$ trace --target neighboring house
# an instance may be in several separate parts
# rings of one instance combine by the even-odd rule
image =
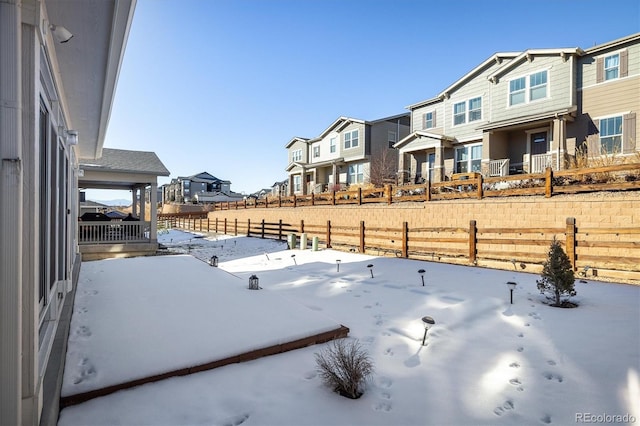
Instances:
[[[318,193],[355,184],[369,182],[374,171],[371,165],[383,159],[389,164],[395,176],[397,153],[393,148],[394,144],[409,135],[410,114],[406,113],[371,121],[367,121],[341,116],[318,136],[312,139],[294,137],[286,146],[290,162],[286,170],[289,174],[288,190],[290,195],[299,194]]]
[[[2,154],[0,181],[0,314],[0,425],[56,425],[61,382],[74,286],[77,282],[81,260],[78,247],[79,185],[79,159],[95,159],[101,156],[118,77],[135,7],[135,0],[68,1],[39,0],[3,1],[0,7],[1,76],[0,93],[0,147]],[[72,31],[73,39],[66,38],[62,27]]]
[[[630,153],[638,149],[633,142],[636,132],[635,112],[640,106],[638,77],[640,72],[639,34],[586,50],[578,48],[541,49],[495,54],[433,98],[407,107],[411,112],[411,134],[394,145],[399,151],[399,170],[406,171],[402,181],[417,182],[428,180],[438,182],[460,173],[478,172],[486,176],[504,176],[509,174],[542,172],[548,167],[558,170],[568,168],[577,150],[590,134],[590,155],[600,155],[599,145],[606,146],[605,151]],[[604,120],[604,129],[599,129],[597,120]],[[596,83],[596,74],[602,75],[603,82]],[[607,70],[613,81],[605,82]]]
[[[222,180],[206,172],[204,172],[190,176],[172,179],[170,183],[163,186],[163,203],[188,203],[209,202],[215,196],[220,194],[225,195],[229,198],[236,198],[230,189],[231,182],[226,180]]]
[[[88,212],[93,213],[106,213],[110,206],[94,201],[88,200],[86,201],[81,201],[78,216],[83,216],[81,215]]]
[[[271,188],[271,195],[274,196],[287,196],[288,194],[288,178],[287,180],[279,181],[274,183]]]

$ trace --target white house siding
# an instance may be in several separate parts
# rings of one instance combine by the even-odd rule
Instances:
[[[317,141],[312,142],[309,147],[310,151],[310,163],[319,163],[339,158],[341,155],[341,135],[333,130],[323,138]],[[330,153],[330,144],[332,138],[335,138],[336,149],[334,153]],[[314,149],[316,146],[320,148],[320,157],[313,157]]]
[[[499,76],[498,81],[491,89],[492,99],[492,114],[491,121],[496,122],[536,114],[555,111],[575,105],[575,99],[572,104],[574,89],[572,79],[572,65],[575,61],[568,56],[564,59],[556,54],[547,56],[533,55],[531,61],[523,60],[505,73]],[[510,80],[532,74],[543,70],[548,70],[547,81],[547,97],[542,99],[513,106],[509,106],[509,84]]]

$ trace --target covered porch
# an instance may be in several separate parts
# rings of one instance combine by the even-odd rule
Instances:
[[[157,187],[157,176],[169,176],[169,172],[158,158],[155,153],[104,148],[100,159],[87,161],[80,160],[80,169],[78,181],[79,189],[128,190],[131,194],[131,215],[122,219],[83,220],[78,218],[78,246],[83,260],[91,260],[115,257],[125,257],[154,254],[158,248],[157,237],[157,208],[158,204]]]
[[[445,179],[445,159],[452,159],[452,138],[442,135],[422,131],[418,131],[409,135],[398,142],[393,146],[399,150],[399,169],[397,173],[398,177],[397,179],[399,184],[406,183],[421,183],[425,181],[440,182]]]

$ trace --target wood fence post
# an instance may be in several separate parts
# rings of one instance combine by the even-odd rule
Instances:
[[[226,236],[227,232],[227,219],[225,216],[224,221],[224,233]]]
[[[365,223],[364,221],[360,221],[360,243],[359,241],[360,247],[359,246],[360,253],[364,253],[365,251]]]
[[[243,201],[244,207],[245,210],[247,207],[247,202],[246,197]]]
[[[215,232],[217,235],[218,231],[218,219],[216,216],[215,221]]]
[[[552,196],[553,192],[553,187],[552,183],[553,177],[553,172],[551,167],[547,167],[545,173],[545,197],[548,198]]]
[[[210,219],[211,218],[207,217],[207,232],[210,232]]]
[[[358,205],[361,205],[362,203],[362,189],[363,188],[359,187],[357,193]]]
[[[282,237],[282,219],[279,219],[278,240],[281,241]]]
[[[477,258],[476,260],[477,250],[476,246],[477,240],[477,234],[476,221],[471,219],[469,230],[469,262],[475,265]]]
[[[481,174],[477,176],[477,197],[478,199],[482,199],[483,197],[483,178]]]
[[[425,185],[425,196],[426,194],[425,201],[427,202],[431,201],[431,181],[429,180],[428,179]]]
[[[300,232],[303,233],[304,233],[304,220],[301,220],[300,223]]]
[[[280,194],[278,196],[278,207],[280,208],[282,205],[282,198]]]
[[[248,223],[247,221],[247,237],[250,237],[251,235],[251,230],[250,232],[251,227],[251,223],[250,219],[247,219]]]
[[[331,248],[331,221],[329,220],[327,220],[326,235],[326,248]]]
[[[238,234],[238,226],[237,228],[238,219],[236,218],[234,218],[234,235],[237,236]]]
[[[387,184],[386,186],[387,200],[388,205],[391,205],[392,203],[392,186],[391,184]]]
[[[575,248],[576,244],[576,231],[575,218],[566,218],[566,252],[571,264],[574,271],[576,270],[576,252]]]
[[[262,219],[261,224],[261,238],[264,239],[265,229],[265,219]]]
[[[403,222],[402,233],[402,257],[407,258],[408,258],[408,222],[404,221],[406,222]]]
[[[314,206],[315,204],[315,193],[312,193],[311,196],[311,205]]]
[[[235,201],[234,205],[235,203],[235,210],[239,209],[238,208],[238,201]]]
[[[295,208],[297,205],[297,198],[295,194],[293,196],[293,207]]]
[[[332,205],[335,205],[336,203],[336,191],[334,190],[332,190]]]

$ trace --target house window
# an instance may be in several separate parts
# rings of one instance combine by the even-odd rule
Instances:
[[[525,77],[523,77],[510,81],[510,86],[509,105],[513,106],[514,105],[520,104],[525,102],[525,87],[526,81]]]
[[[335,153],[336,151],[336,138],[334,137],[333,136],[330,140],[330,153]]]
[[[424,114],[424,129],[429,129],[435,127],[434,112],[428,112]]]
[[[314,146],[313,149],[313,158],[320,157],[320,146]]]
[[[358,130],[352,130],[354,131],[346,132],[344,135],[344,147],[345,149],[354,148],[358,146],[359,141],[359,137]]]
[[[617,79],[619,76],[619,69],[620,59],[619,54],[616,54],[605,57],[604,62],[604,74],[605,80]]]
[[[393,147],[397,141],[397,135],[395,131],[389,131],[388,134],[388,146],[389,148],[393,148]]]
[[[292,162],[301,161],[302,159],[302,151],[303,150],[300,149],[292,151]]]
[[[547,98],[548,77],[548,73],[546,70],[512,80],[509,83],[509,105],[512,106],[530,102],[541,99]]]
[[[538,99],[542,99],[547,97],[547,71],[543,71],[534,74],[529,77],[530,85],[530,102]]]
[[[480,120],[482,115],[481,111],[482,103],[482,97],[478,97],[473,99],[469,100],[469,122],[474,121]]]
[[[480,172],[481,170],[482,148],[482,144],[475,144],[456,148],[455,155],[455,173]]]
[[[466,122],[466,102],[460,102],[455,104],[454,105],[454,125],[458,125],[463,124]]]
[[[301,192],[301,175],[295,175],[293,178],[293,184],[294,192],[299,193],[297,192]]]
[[[623,124],[622,116],[617,116],[600,120],[600,141],[601,153],[611,154],[620,153],[622,152],[622,122]]]
[[[348,168],[348,184],[363,183],[364,181],[363,168],[363,164],[359,163],[360,164],[350,164]]]

